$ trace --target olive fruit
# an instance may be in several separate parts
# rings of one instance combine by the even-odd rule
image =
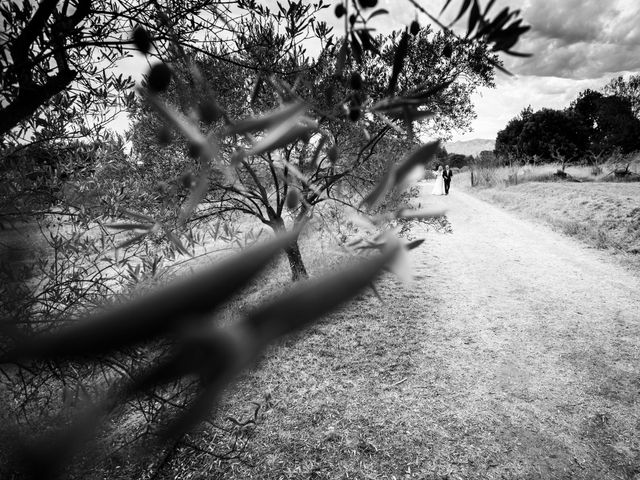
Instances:
[[[151,38],[145,28],[139,25],[133,30],[132,39],[134,44],[138,50],[145,54],[149,53],[152,43]]]
[[[361,90],[363,85],[362,78],[358,72],[354,72],[351,77],[350,80],[350,85],[352,89],[357,90]]]
[[[376,6],[377,4],[377,0],[359,0],[360,5],[364,8],[371,8]]]
[[[157,134],[157,139],[158,143],[162,146],[166,146],[170,144],[172,140],[172,134],[170,129],[166,126],[162,126],[159,130]]]
[[[148,89],[154,92],[158,93],[166,91],[168,87],[171,80],[172,74],[170,69],[165,63],[159,63],[152,66],[149,72],[147,81]]]

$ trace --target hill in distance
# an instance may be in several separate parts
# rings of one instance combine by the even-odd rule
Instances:
[[[471,155],[476,156],[482,151],[488,150],[493,151],[495,144],[495,140],[491,139],[471,139],[471,140],[451,142],[446,143],[445,147],[448,153],[456,153],[466,155]]]

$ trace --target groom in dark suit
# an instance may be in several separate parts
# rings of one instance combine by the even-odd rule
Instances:
[[[452,176],[453,176],[452,172],[450,169],[449,165],[446,165],[444,172],[443,170],[443,175],[445,190],[445,194],[448,195],[449,190]]]

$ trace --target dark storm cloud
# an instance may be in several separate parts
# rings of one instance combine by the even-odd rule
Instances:
[[[640,70],[640,3],[635,0],[617,0],[610,2],[602,2],[598,0],[566,0],[552,3],[547,0],[528,0],[519,5],[515,2],[503,2],[512,6],[521,8],[526,22],[532,25],[532,29],[518,46],[518,50],[533,53],[533,57],[526,59],[505,58],[506,65],[515,73],[523,75],[550,76],[578,79],[595,78],[621,71]]]
[[[520,9],[523,22],[532,26],[515,48],[516,51],[534,53],[533,57],[524,59],[500,55],[506,66],[516,77],[496,74],[496,89],[480,89],[474,96],[474,105],[478,115],[470,132],[457,132],[453,134],[454,140],[481,138],[491,138],[524,108],[530,105],[535,110],[545,108],[564,109],[586,88],[599,90],[613,77],[620,75],[628,76],[640,72],[640,0],[496,0],[491,15],[495,15],[504,8]],[[433,11],[442,6],[444,0],[424,0],[424,4]],[[453,19],[457,12],[457,7],[453,7],[450,12],[445,12],[445,23]],[[455,28],[463,34],[467,23],[463,19]],[[489,0],[481,0],[481,5],[485,6]],[[462,4],[460,0],[450,5]]]
[[[602,34],[604,24],[607,22],[607,17],[611,12],[605,14],[601,13],[602,7],[595,2],[579,0],[569,0],[557,3],[552,6],[547,2],[538,1],[534,0],[524,7],[526,21],[533,26],[532,35],[538,37],[557,41],[561,44],[567,44],[596,41]]]

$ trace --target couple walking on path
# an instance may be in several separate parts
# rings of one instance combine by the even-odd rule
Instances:
[[[447,164],[444,170],[441,164],[436,172],[436,179],[434,187],[432,191],[432,195],[448,195],[451,179],[453,174],[448,165]]]

